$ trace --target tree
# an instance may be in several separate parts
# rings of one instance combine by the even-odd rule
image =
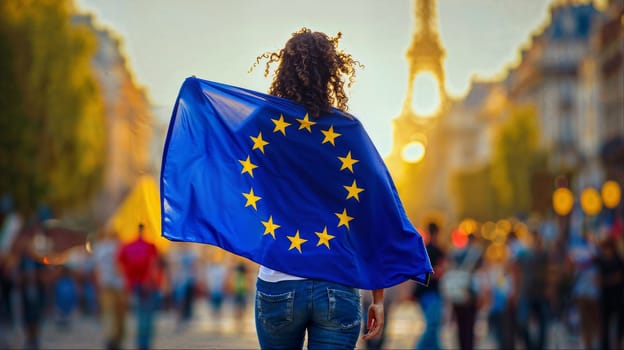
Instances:
[[[0,129],[0,194],[7,193],[13,197],[19,210],[29,214],[42,202],[57,210],[78,206],[89,198],[100,185],[105,153],[105,124],[102,98],[91,67],[91,60],[97,47],[97,37],[83,25],[72,23],[73,3],[69,0],[5,0],[0,3]]]
[[[455,172],[451,175],[450,184],[456,208],[456,214],[458,218],[471,218],[480,221],[492,220],[503,216],[500,212],[500,205],[497,200],[497,196],[494,188],[490,180],[492,170],[489,164],[481,167],[470,169],[463,169]]]
[[[489,163],[478,168],[472,169],[462,169],[451,175],[451,188],[453,192],[458,217],[470,217],[481,221],[492,220],[536,212],[543,212],[550,206],[552,190],[549,185],[552,181],[552,175],[546,170],[547,154],[539,148],[539,128],[535,109],[530,106],[510,106],[506,120],[498,128],[491,146],[493,152]]]
[[[512,106],[508,118],[498,131],[493,144],[492,168],[490,181],[495,189],[497,200],[501,207],[503,216],[522,214],[528,214],[532,206],[531,189],[531,183],[538,163],[543,163],[543,154],[539,149],[539,128],[537,122],[537,114],[533,106]]]

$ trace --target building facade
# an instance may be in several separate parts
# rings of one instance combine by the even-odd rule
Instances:
[[[541,130],[540,145],[550,153],[549,169],[554,172],[571,170],[581,165],[583,155],[579,140],[585,131],[584,127],[587,109],[587,101],[580,98],[583,87],[582,63],[591,53],[590,43],[593,30],[604,17],[592,4],[562,4],[551,7],[551,19],[543,31],[533,36],[530,46],[522,51],[520,64],[510,71],[506,79],[507,88],[510,100],[520,104],[532,104],[537,108]],[[585,84],[585,88],[591,91],[592,87]]]
[[[121,41],[109,30],[98,26],[91,15],[80,15],[73,20],[83,22],[94,31],[98,39],[98,48],[92,61],[92,65],[102,92],[104,101],[106,121],[106,152],[105,173],[101,190],[95,197],[91,207],[89,216],[96,224],[100,225],[106,222],[133,187],[140,176],[148,174],[152,166],[151,161],[150,146],[152,134],[153,115],[146,91],[138,85],[131,72],[126,59],[123,53]]]
[[[513,105],[533,105],[537,113],[540,135],[539,146],[549,156],[541,187],[550,189],[555,183],[546,179],[560,175],[570,176],[572,189],[577,193],[587,187],[599,188],[605,180],[614,179],[624,184],[624,0],[611,0],[605,10],[599,10],[591,3],[559,2],[550,7],[550,19],[531,38],[530,43],[521,49],[519,62],[507,72],[505,78],[497,82],[473,82],[471,89],[465,97],[454,102],[447,115],[443,117],[445,134],[449,135],[448,168],[451,172],[469,172],[487,166],[491,161],[493,141],[499,125],[503,124]]]
[[[606,12],[607,19],[597,32],[596,49],[596,69],[599,80],[599,99],[600,109],[599,123],[601,127],[599,131],[600,156],[605,172],[605,178],[619,181],[620,185],[624,185],[624,0],[610,0]]]

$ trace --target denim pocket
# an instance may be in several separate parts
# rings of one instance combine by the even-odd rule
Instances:
[[[269,331],[277,331],[291,323],[293,321],[294,307],[294,300],[295,292],[293,291],[275,295],[267,294],[257,290],[256,297],[257,317],[263,327],[264,328]]]
[[[328,321],[340,329],[347,329],[360,326],[361,322],[361,315],[360,296],[358,291],[348,291],[328,288],[327,291],[329,307],[328,312]]]

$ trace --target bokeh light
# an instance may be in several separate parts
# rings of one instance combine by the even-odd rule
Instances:
[[[493,222],[489,221],[485,223],[484,223],[481,228],[481,233],[482,237],[488,240],[493,240],[496,236],[496,224]]]
[[[581,206],[584,212],[588,215],[592,216],[598,214],[602,208],[602,204],[600,195],[596,189],[592,188],[586,188],[581,194],[580,203],[581,201]]]
[[[553,203],[553,207],[556,213],[563,216],[569,214],[572,209],[574,202],[574,198],[572,192],[568,188],[563,187],[556,189],[552,197]]]
[[[606,208],[614,208],[620,203],[621,197],[621,189],[618,183],[611,180],[604,183],[601,190],[602,199]]]
[[[457,248],[462,248],[466,246],[468,242],[468,235],[467,235],[460,230],[458,229],[457,229],[452,232],[451,237],[451,241],[454,247]]]
[[[462,221],[459,226],[459,230],[466,235],[477,231],[477,222],[473,219],[468,218],[463,220]]]
[[[512,224],[510,220],[504,219],[500,219],[496,224],[496,228],[494,232],[494,237],[491,239],[496,243],[502,243],[506,241],[508,235],[512,228]]]

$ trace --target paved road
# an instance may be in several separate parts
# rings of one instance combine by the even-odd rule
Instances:
[[[157,330],[154,346],[158,349],[258,349],[253,320],[253,311],[251,307],[239,323],[234,320],[231,307],[226,305],[223,318],[219,320],[211,319],[207,305],[202,301],[197,301],[194,320],[183,329],[179,328],[176,314],[172,311],[164,311],[160,313],[157,322]],[[41,336],[41,345],[43,349],[102,349],[104,341],[100,332],[99,322],[95,318],[76,315],[67,331],[60,331],[52,320],[43,324]],[[387,332],[388,338],[385,349],[412,349],[424,326],[419,308],[414,302],[404,302],[391,308]],[[577,338],[568,335],[555,325],[550,329],[549,348],[580,348],[580,343]],[[486,336],[487,326],[482,319],[476,327],[478,349],[494,349],[491,339]],[[456,349],[455,326],[447,321],[442,332],[442,341],[445,348]],[[10,349],[20,349],[23,339],[20,329],[15,329],[6,334]],[[130,349],[134,348],[133,338],[134,332],[133,320],[129,318],[129,333],[123,348]],[[357,348],[364,348],[364,344],[359,343]]]

